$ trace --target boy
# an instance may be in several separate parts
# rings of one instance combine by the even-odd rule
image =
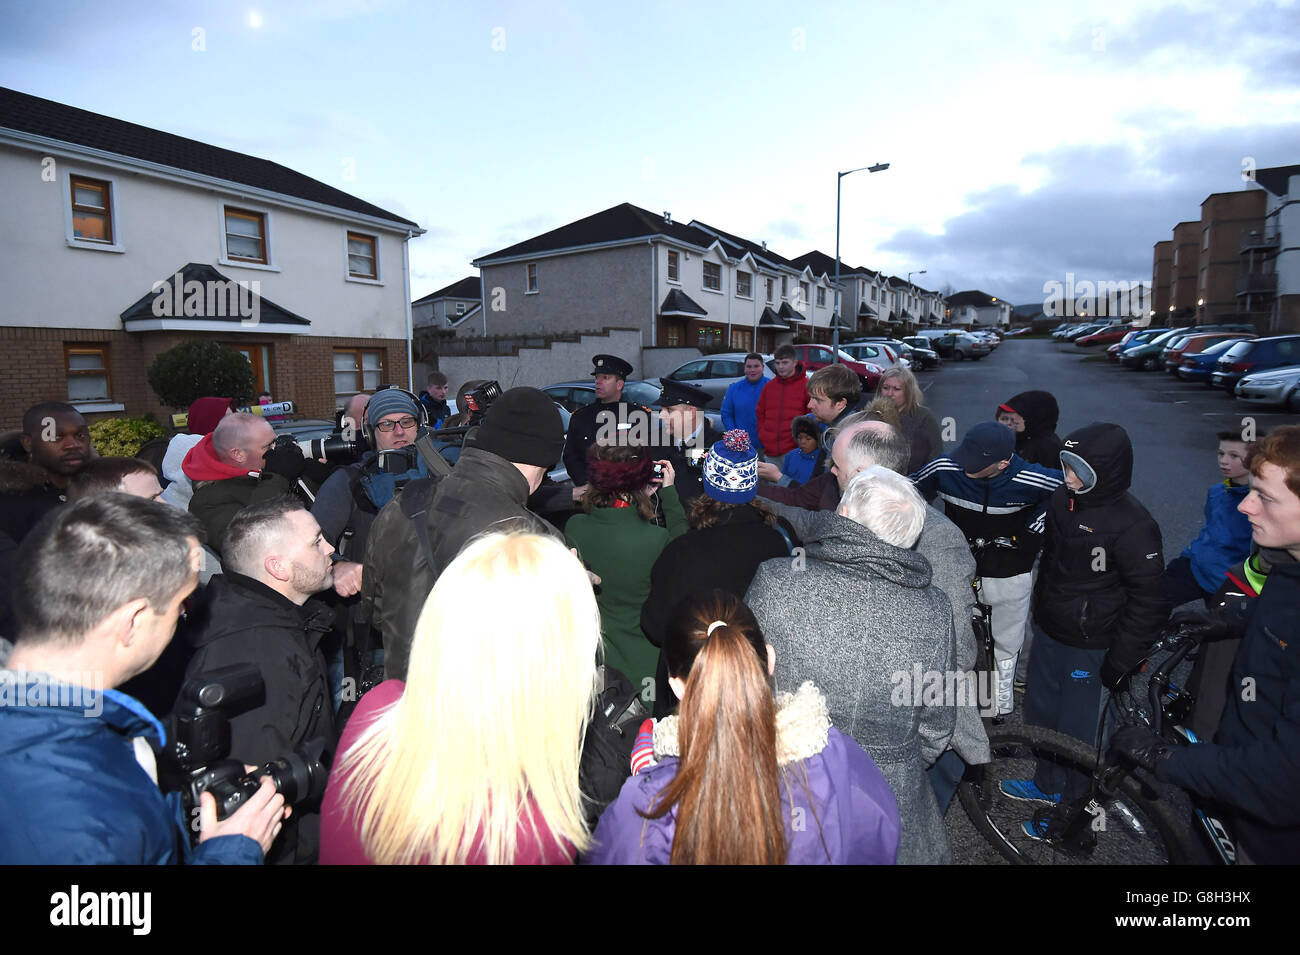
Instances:
[[[808,405],[808,392],[804,366],[797,361],[797,353],[792,345],[783,345],[776,349],[774,363],[777,376],[764,385],[756,407],[757,425],[763,451],[774,464],[795,447],[790,424]]]
[[[816,476],[825,472],[826,451],[821,446],[821,429],[813,417],[800,415],[793,420],[791,429],[797,447],[786,455],[782,469],[782,477],[778,483],[783,486],[801,486]]]
[[[1247,463],[1251,446],[1235,431],[1222,431],[1217,434],[1219,443],[1217,455],[1219,470],[1224,480],[1209,488],[1204,509],[1205,522],[1198,535],[1179,557],[1169,562],[1165,570],[1166,589],[1170,604],[1175,607],[1193,600],[1203,600],[1208,608],[1211,597],[1223,582],[1225,573],[1250,555],[1251,529],[1249,520],[1237,510],[1250,491]]]
[[[1044,637],[1035,641],[1024,708],[1024,723],[1054,729],[1094,745],[1108,690],[1115,691],[1148,650],[1166,621],[1168,606],[1163,585],[1162,541],[1159,527],[1143,505],[1129,493],[1133,458],[1130,438],[1119,424],[1094,423],[1067,435],[1061,455],[1065,484],[1053,491],[1046,514],[1046,537],[1035,594],[1035,615]],[[1042,761],[1032,779],[1002,781],[999,788],[1008,796],[1025,801],[1051,804],[1079,795],[1087,785],[1087,778]],[[1023,825],[1025,834],[1041,840],[1049,820],[1038,815]]]

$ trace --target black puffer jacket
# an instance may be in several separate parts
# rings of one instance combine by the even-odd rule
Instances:
[[[1025,421],[1025,431],[1017,433],[1015,452],[1025,461],[1054,469],[1060,469],[1059,453],[1062,449],[1062,443],[1055,431],[1059,418],[1059,407],[1057,401],[1050,392],[1035,390],[1017,394],[998,407],[999,411],[1009,409],[1020,415]]]
[[[1077,494],[1063,484],[1052,495],[1046,515],[1046,539],[1035,596],[1035,619],[1049,635],[1068,646],[1108,650],[1107,658],[1115,667],[1131,668],[1141,660],[1167,618],[1169,608],[1164,595],[1161,530],[1143,505],[1129,493],[1133,459],[1131,443],[1124,429],[1115,424],[1095,423],[1069,434],[1063,448],[1079,456],[1096,473],[1096,484]]]

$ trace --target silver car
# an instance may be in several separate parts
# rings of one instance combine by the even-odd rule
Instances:
[[[663,377],[697,388],[707,393],[710,398],[708,409],[719,411],[727,390],[733,383],[745,377],[744,366],[746,352],[732,352],[710,355],[688,361]],[[771,378],[770,367],[771,355],[762,355],[764,363],[769,369],[764,376]],[[647,379],[648,383],[658,386],[658,379]]]
[[[1246,375],[1239,380],[1235,387],[1236,397],[1247,402],[1282,407],[1289,411],[1300,412],[1300,366],[1289,366]]]

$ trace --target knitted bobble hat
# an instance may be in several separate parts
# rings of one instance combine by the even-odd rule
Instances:
[[[732,429],[711,447],[705,459],[703,470],[703,489],[710,497],[723,503],[747,503],[755,497],[758,477],[756,452],[750,446],[748,433],[743,429]]]

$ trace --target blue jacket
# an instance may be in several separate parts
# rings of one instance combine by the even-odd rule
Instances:
[[[796,483],[800,485],[806,484],[813,477],[824,470],[817,467],[819,459],[824,459],[826,453],[824,448],[818,448],[810,454],[806,454],[797,447],[785,455],[782,466],[782,475],[789,480],[780,483],[787,485]]]
[[[969,478],[961,466],[948,457],[936,458],[911,476],[919,491],[929,499],[936,494],[944,503],[945,514],[963,533],[975,552],[978,574],[992,578],[1007,578],[1030,572],[1037,554],[1043,543],[1044,515],[1052,492],[1063,483],[1063,472],[1026,462],[1014,453],[1007,467],[995,476],[982,479]],[[987,542],[982,549],[973,545],[978,539]]]
[[[749,432],[751,448],[762,450],[762,445],[759,438],[757,416],[757,404],[764,386],[771,378],[766,375],[753,385],[745,377],[729,386],[724,396],[721,409],[721,415],[725,430],[741,428]]]
[[[1205,523],[1195,540],[1184,550],[1183,555],[1190,558],[1192,572],[1200,587],[1210,593],[1215,592],[1223,582],[1226,572],[1243,561],[1250,555],[1252,536],[1249,520],[1236,509],[1250,491],[1249,485],[1228,486],[1226,481],[1212,486],[1207,494],[1205,506]]]
[[[163,745],[165,733],[159,721],[136,699],[114,690],[91,691],[52,682],[44,675],[0,671],[0,863],[54,865],[83,864],[261,864],[262,854],[259,844],[245,835],[212,838],[192,850],[179,793],[163,794],[137,760],[133,738],[143,737],[154,749]],[[46,705],[57,694],[66,705]]]

